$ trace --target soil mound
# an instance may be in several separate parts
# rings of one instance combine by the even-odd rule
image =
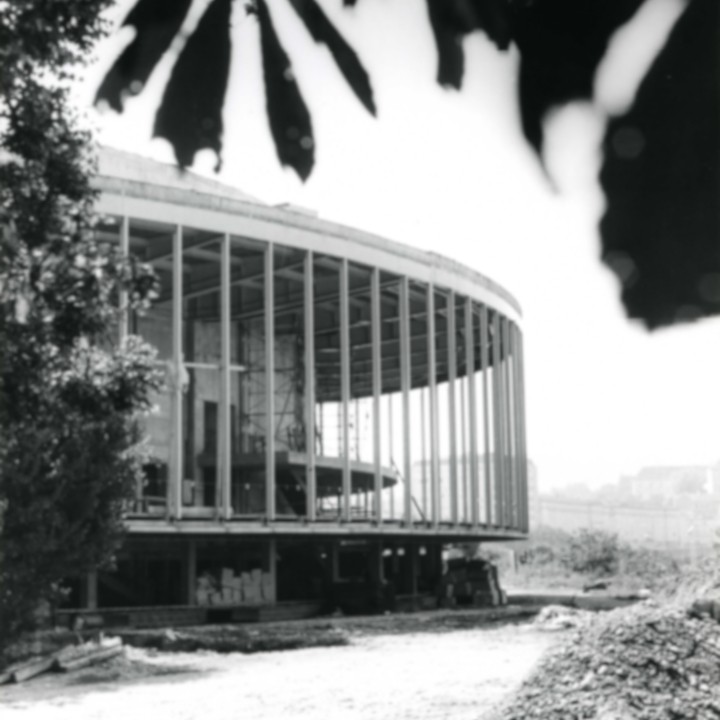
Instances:
[[[649,601],[638,605],[612,611],[586,619],[544,659],[538,669],[521,687],[510,703],[499,712],[497,720],[525,720],[529,718],[548,720],[718,720],[720,716],[720,626],[714,618],[679,605],[658,606]]]

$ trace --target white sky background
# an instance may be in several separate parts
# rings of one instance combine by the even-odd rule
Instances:
[[[278,164],[266,122],[257,19],[245,15],[242,0],[236,0],[233,21],[233,59],[225,113],[224,164],[220,176],[213,176],[214,157],[197,157],[195,169],[268,202],[289,202],[320,211],[320,216],[454,258],[499,282],[519,298],[524,316],[529,454],[538,466],[541,491],[581,481],[596,487],[650,464],[711,464],[720,458],[716,409],[720,400],[720,320],[650,334],[623,318],[615,277],[598,262],[600,247],[597,226],[604,202],[596,181],[603,124],[602,112],[578,103],[548,121],[548,165],[559,191],[554,193],[521,135],[516,99],[516,53],[499,53],[480,33],[466,40],[466,73],[462,92],[446,91],[435,85],[436,51],[422,0],[360,0],[355,9],[342,9],[340,0],[320,0],[323,7],[359,55],[371,77],[379,118],[372,119],[351,93],[327,51],[314,43],[285,0],[268,0],[278,33],[293,61],[295,74],[312,115],[316,144],[316,167],[305,185]],[[165,141],[151,141],[153,115],[179,45],[174,45],[140,97],[128,101],[124,115],[91,113],[102,143],[162,160],[173,160]],[[658,46],[678,8],[678,0],[652,0],[643,22],[624,34],[631,52],[611,54],[598,74],[597,87],[606,108],[618,108],[631,97],[633,69]],[[102,75],[131,36],[128,29],[104,42],[77,100],[87,108]],[[123,0],[111,15],[119,22],[131,3]]]

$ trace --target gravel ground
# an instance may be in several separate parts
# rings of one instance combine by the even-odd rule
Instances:
[[[425,719],[480,720],[524,679],[558,635],[539,632],[528,625],[504,625],[439,633],[412,633],[389,635],[353,633],[350,645],[248,655],[207,652],[169,653],[127,647],[125,659],[65,676],[46,675],[24,685],[0,687],[0,716],[5,720],[123,720],[153,716],[153,720],[192,720],[208,717],[214,720],[288,720]]]

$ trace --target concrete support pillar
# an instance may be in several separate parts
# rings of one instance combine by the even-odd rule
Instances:
[[[418,586],[419,552],[419,546],[412,544],[407,547],[406,552],[409,556],[410,580],[409,586],[411,595],[417,595],[418,590]]]
[[[189,605],[196,605],[197,576],[197,541],[194,539],[189,539],[186,552],[186,603]]]
[[[339,551],[340,553],[339,541],[333,541],[330,546],[330,551],[332,574],[332,581],[335,582],[339,581]]]
[[[268,544],[267,571],[272,580],[269,588],[264,588],[264,592],[269,590],[269,594],[264,597],[265,601],[273,604],[277,602],[277,588],[278,584],[277,571],[277,541],[275,538],[271,538]]]
[[[368,555],[369,555],[370,574],[374,582],[381,584],[384,580],[384,575],[383,546],[382,540],[371,542]]]
[[[84,581],[83,606],[87,609],[93,610],[98,608],[98,575],[96,570],[88,572]]]

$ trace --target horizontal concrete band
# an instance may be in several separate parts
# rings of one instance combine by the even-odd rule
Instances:
[[[103,192],[97,206],[98,212],[166,223],[171,219],[174,224],[244,237],[332,255],[440,286],[451,288],[497,310],[520,326],[522,317],[519,303],[508,291],[482,274],[437,253],[424,251],[337,224],[274,208],[144,183],[100,176],[95,179],[95,186]]]
[[[295,521],[267,523],[262,522],[191,520],[185,519],[175,522],[163,520],[127,519],[127,526],[133,537],[144,536],[186,536],[191,537],[212,536],[275,537],[321,537],[329,539],[350,537],[400,540],[456,542],[478,542],[492,540],[522,540],[527,538],[527,533],[499,528],[479,527],[475,529],[464,527],[432,527],[417,525],[411,528],[398,524],[394,525],[389,523],[377,527],[363,523],[312,523],[300,525]]]

